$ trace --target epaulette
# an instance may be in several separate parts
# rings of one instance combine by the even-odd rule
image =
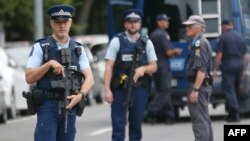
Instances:
[[[42,47],[51,45],[50,44],[48,41],[48,37],[44,37],[44,38],[39,39],[34,42],[37,43],[39,42],[41,46]]]

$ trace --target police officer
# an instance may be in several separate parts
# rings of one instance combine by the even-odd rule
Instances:
[[[27,83],[31,84],[36,83],[38,89],[43,91],[43,98],[45,98],[44,102],[37,108],[37,122],[35,130],[34,139],[36,141],[74,141],[76,130],[75,124],[76,122],[76,110],[75,105],[81,101],[86,95],[91,88],[93,84],[93,78],[88,59],[84,50],[82,46],[69,37],[69,33],[72,22],[71,14],[74,12],[74,8],[70,6],[66,5],[57,5],[48,9],[47,13],[50,17],[50,24],[53,30],[53,34],[51,36],[43,38],[37,41],[36,42],[33,47],[28,60],[26,68],[26,79]],[[62,64],[62,58],[60,50],[63,48],[71,48],[71,67],[81,72],[84,76],[85,81],[83,83],[80,87],[79,93],[73,95],[67,96],[68,100],[70,101],[68,105],[62,106],[61,96],[63,95],[63,91],[60,89],[56,89],[52,88],[51,83],[52,80],[57,80],[58,77],[64,76],[64,67]],[[65,107],[69,112],[68,117],[68,121],[64,122],[65,120],[64,112]],[[80,47],[81,54],[76,54],[76,47]],[[64,127],[65,127],[64,123],[67,123],[67,132]]]
[[[157,59],[152,42],[146,37],[139,34],[140,26],[141,28],[142,12],[135,9],[129,9],[124,12],[124,26],[126,31],[119,34],[111,40],[106,56],[106,65],[104,78],[105,96],[106,101],[111,104],[111,108],[112,128],[113,126],[112,135],[112,141],[125,141],[125,129],[126,125],[127,111],[129,112],[128,116],[129,128],[129,141],[140,141],[142,138],[142,132],[141,125],[143,121],[144,116],[144,112],[147,100],[147,91],[146,87],[145,80],[148,74],[152,74],[156,71],[157,67],[156,61]],[[123,77],[129,76],[131,69],[133,60],[138,57],[133,56],[135,50],[139,49],[140,47],[140,59],[136,61],[137,65],[134,71],[134,75],[132,77],[132,83],[134,84],[132,90],[132,98],[133,100],[130,106],[124,105],[125,100],[126,102],[127,90],[126,83],[121,83],[118,85],[112,85],[113,82],[117,83],[118,78],[118,83],[122,80],[127,81]]]
[[[154,45],[155,51],[158,59],[157,64],[158,68],[156,72],[155,74],[154,72],[154,80],[157,92],[152,101],[149,103],[148,108],[148,118],[155,118],[153,119],[148,119],[150,123],[151,122],[155,122],[156,118],[159,113],[160,112],[164,112],[164,116],[166,117],[166,124],[170,124],[174,123],[175,119],[175,115],[174,108],[172,103],[171,96],[170,92],[171,84],[169,80],[171,80],[171,73],[169,63],[169,58],[177,55],[181,55],[182,49],[177,48],[173,48],[173,46],[170,40],[170,36],[166,30],[168,29],[169,25],[169,20],[170,18],[165,14],[160,14],[156,17],[156,21],[157,27],[152,33],[150,37]]]
[[[205,23],[202,17],[197,15],[193,15],[189,17],[187,21],[183,22],[186,27],[186,35],[192,39],[192,43],[188,57],[186,61],[187,77],[189,83],[188,100],[188,107],[190,114],[194,134],[195,138],[195,141],[213,141],[213,134],[212,129],[211,122],[208,110],[209,100],[211,95],[212,89],[211,85],[212,75],[211,77],[210,72],[212,61],[212,54],[211,47],[207,39],[202,35],[205,30]]]
[[[228,20],[223,20],[221,25],[222,27],[222,34],[219,38],[218,47],[217,45],[215,61],[214,72],[215,76],[217,74],[217,70],[221,62],[222,64],[222,87],[225,95],[226,105],[226,109],[229,113],[226,119],[229,122],[239,122],[240,120],[239,109],[238,96],[240,95],[239,90],[240,82],[241,84],[242,75],[247,65],[247,50],[245,42],[242,36],[237,32],[233,30],[233,26],[231,22]]]

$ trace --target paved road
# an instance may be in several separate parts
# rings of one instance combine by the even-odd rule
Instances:
[[[76,141],[110,141],[111,131],[110,113],[110,109],[109,105],[106,104],[102,105],[94,105],[86,108],[83,116],[77,119],[77,128]],[[143,124],[143,131],[144,135],[143,137],[143,141],[192,141],[193,137],[191,125],[189,118],[184,117],[188,117],[188,113],[186,109],[185,109],[180,112],[182,117],[176,124],[172,125],[165,125],[160,123],[153,125],[147,124]],[[28,116],[26,117],[18,117],[17,119],[8,121],[8,123],[4,125],[0,125],[0,141],[33,141],[33,131],[35,126],[36,118],[35,116]],[[215,110],[211,110],[211,114],[213,119],[214,137],[214,141],[223,141],[223,128],[224,124],[228,124],[222,119],[224,117],[220,115],[225,115],[224,107],[220,107]],[[250,124],[250,118],[242,120],[239,124]]]

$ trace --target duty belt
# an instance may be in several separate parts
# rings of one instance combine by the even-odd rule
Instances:
[[[50,92],[46,90],[43,90],[44,95],[46,99],[57,100],[63,100],[64,99],[64,95],[63,92],[58,93],[60,92]]]

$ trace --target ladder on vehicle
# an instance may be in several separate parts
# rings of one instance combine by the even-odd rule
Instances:
[[[204,34],[205,37],[210,38],[217,38],[221,33],[220,22],[221,24],[221,0],[198,0],[198,11],[199,15],[201,15],[205,21],[206,25],[206,30]]]

